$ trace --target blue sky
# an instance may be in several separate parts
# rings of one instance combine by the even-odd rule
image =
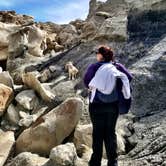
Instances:
[[[61,24],[71,22],[69,21],[74,20],[77,18],[85,19],[88,13],[89,7],[89,0],[0,0],[0,10],[15,10],[17,13],[22,14],[33,15],[36,21],[41,21],[45,22],[46,21],[50,21]]]

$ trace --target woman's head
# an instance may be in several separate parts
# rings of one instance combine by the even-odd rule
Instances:
[[[111,48],[106,46],[100,46],[97,51],[96,53],[97,55],[97,61],[100,61],[109,62],[114,60],[114,56],[113,52]]]

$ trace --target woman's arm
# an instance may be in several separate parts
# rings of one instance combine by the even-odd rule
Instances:
[[[130,72],[126,69],[126,67],[120,63],[115,63],[115,65],[117,69],[125,74],[126,74],[127,78],[128,76],[129,82],[133,79],[133,77]]]
[[[94,76],[97,70],[100,66],[102,64],[96,63],[95,64],[91,64],[88,68],[85,74],[83,79],[84,83],[84,85],[88,88],[89,88],[88,85],[91,80]]]

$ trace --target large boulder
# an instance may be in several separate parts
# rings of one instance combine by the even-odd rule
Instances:
[[[52,165],[57,166],[55,165],[64,166],[69,166],[74,165],[75,161],[76,161],[77,157],[76,149],[73,143],[67,143],[63,145],[60,145],[52,149],[50,153],[50,160],[52,161]]]
[[[6,109],[8,105],[9,105],[13,98],[13,90],[9,87],[5,85],[0,83],[0,116],[2,116],[2,115]]]
[[[19,28],[19,26],[14,24],[8,24],[0,22],[0,60],[6,60],[8,56],[8,47],[9,43],[8,36],[12,33],[17,29]]]
[[[15,143],[14,132],[9,131],[7,132],[3,132],[1,129],[0,132],[0,148],[1,146],[0,151],[0,165],[3,166],[7,159],[11,151],[14,144]]]
[[[46,164],[48,160],[47,158],[41,157],[39,155],[30,153],[28,152],[24,152],[18,155],[14,158],[7,164],[5,165],[8,166],[41,166]]]
[[[62,104],[55,108],[47,114],[37,120],[30,128],[23,131],[23,132],[18,138],[16,142],[16,149],[17,153],[23,152],[24,151],[28,151],[40,154],[48,155],[51,149],[56,146],[62,143],[63,140],[68,136],[69,136],[74,129],[80,119],[83,107],[83,103],[81,99],[79,98],[70,98],[63,102]]]
[[[17,108],[12,104],[10,104],[7,110],[7,118],[10,123],[14,125],[18,125],[18,123],[20,119],[19,112]]]
[[[86,125],[78,125],[75,131],[74,136],[74,142],[77,149],[81,149],[79,148],[83,145],[89,146],[87,147],[91,148],[92,146],[92,125],[90,124]],[[125,132],[126,131],[122,131],[124,130],[122,129],[117,128],[117,133],[116,131],[117,137],[118,149],[118,153],[120,153],[120,154],[125,152],[125,141],[123,137]],[[105,146],[104,148],[104,157],[106,157]]]
[[[2,71],[4,72],[0,72],[0,83],[1,83],[12,88],[13,88],[14,84],[13,80],[8,71]]]

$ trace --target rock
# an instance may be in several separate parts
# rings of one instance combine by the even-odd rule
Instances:
[[[55,39],[53,40],[50,39],[52,38],[46,38],[46,48],[43,53],[44,55],[49,53],[50,54],[53,49],[56,53],[57,52],[64,50],[64,46],[60,45],[56,42],[55,43]]]
[[[5,85],[11,87],[9,88],[13,88],[14,84],[13,80],[8,71],[2,71],[4,72],[0,72],[0,83],[4,84]]]
[[[75,166],[87,166],[91,157],[92,152],[93,151],[86,146],[84,145],[82,146],[83,154],[81,158],[77,158],[77,160],[75,162]],[[107,166],[107,160],[102,158],[101,165],[102,166]],[[125,165],[121,165],[119,166],[123,166]]]
[[[76,162],[75,160],[75,166],[84,166],[88,164],[87,161],[84,160],[80,158],[77,158]]]
[[[145,0],[144,2],[140,0],[137,1],[131,0],[124,1],[108,0],[105,3],[99,2],[95,0],[91,0],[90,3],[89,13],[88,17],[88,21],[91,21],[95,24],[98,31],[96,36],[95,39],[99,40],[103,40],[104,37],[107,40],[125,41],[128,38],[127,27],[128,22],[127,19],[131,10],[133,13],[133,9],[136,9],[136,11],[141,11],[142,13],[149,10],[150,11],[163,11],[166,9],[165,5],[166,3],[162,0],[157,0],[151,1]],[[101,16],[105,16],[105,17],[103,20]],[[143,24],[141,25],[145,26],[147,25]],[[112,18],[108,18],[106,17],[110,17]],[[108,19],[104,20],[105,18]]]
[[[41,30],[37,27],[35,26],[31,26],[29,31],[28,38],[28,51],[31,55],[36,56],[43,56],[43,50],[41,50],[41,46],[42,42],[46,37],[46,32]]]
[[[74,142],[77,149],[79,149],[82,144],[88,146],[90,148],[92,148],[92,125],[90,124],[86,125],[78,125],[76,129],[75,128],[74,138]],[[117,128],[116,135],[117,133],[117,139],[118,149],[118,153],[120,154],[125,152],[125,141],[123,137],[125,136],[123,129],[121,129]],[[104,154],[103,157],[106,157],[105,147],[103,147]]]
[[[106,18],[106,19],[110,17],[111,17],[110,13],[101,11],[97,12],[96,11],[96,16],[100,16]]]
[[[91,148],[92,146],[92,124],[88,124],[86,125],[77,125],[76,130],[75,128],[74,139],[74,143],[77,149],[79,148],[81,144],[83,144]]]
[[[53,165],[65,166],[69,166],[74,165],[76,158],[77,160],[77,155],[75,147],[73,143],[67,143],[63,145],[59,145],[51,150],[50,155],[50,160],[52,161]]]
[[[0,165],[3,166],[7,159],[11,151],[14,144],[15,143],[14,132],[9,131],[7,132],[3,132],[1,129],[0,132],[0,148],[1,146],[0,151]]]
[[[17,153],[19,153],[25,151],[29,151],[35,153],[46,155],[48,155],[51,149],[56,146],[62,143],[63,140],[68,136],[69,136],[74,129],[80,118],[82,111],[83,106],[83,102],[78,98],[71,98],[69,99],[68,99],[60,105],[52,110],[48,113],[42,117],[37,120],[29,129],[24,130],[18,138],[16,142],[16,149]]]
[[[87,18],[89,19],[92,18],[92,17],[94,14],[97,8],[97,0],[90,0],[89,3],[89,10]]]
[[[81,39],[83,40],[84,39],[88,40],[89,38],[89,40],[95,38],[93,37],[97,34],[96,33],[97,30],[95,25],[94,22],[90,21],[86,22],[85,22],[82,27]]]
[[[36,121],[37,117],[38,116],[32,115],[30,115],[24,118],[19,121],[19,126],[29,127],[32,123]]]
[[[1,57],[0,55],[0,60],[6,60],[8,56],[8,46],[0,46],[0,53]],[[0,37],[1,37],[1,36],[0,35]]]
[[[51,73],[49,69],[44,69],[46,70],[42,71],[41,76],[39,78],[40,82],[44,82],[48,81],[51,77]]]
[[[28,152],[24,152],[18,155],[14,158],[7,164],[5,165],[8,166],[24,166],[22,165],[27,166],[41,166],[47,163],[48,159],[43,157],[38,156],[40,155],[30,153]]]
[[[92,150],[90,147],[84,144],[81,144],[77,149],[77,153],[80,158],[84,160],[83,161],[89,162],[90,159],[93,151]]]
[[[56,33],[48,33],[46,36],[46,41],[48,37],[49,40],[50,38],[50,41],[56,41],[57,35]]]
[[[29,112],[25,112],[20,110],[19,112],[19,116],[22,118],[27,118],[25,117],[29,116]]]
[[[14,24],[8,24],[0,22],[0,60],[6,60],[8,56],[8,47],[9,43],[8,36],[12,33],[17,29],[20,27]]]
[[[30,72],[32,73],[28,72],[30,73],[23,74],[22,79],[24,83],[24,84],[33,89],[39,94],[44,101],[48,101],[48,102],[54,99],[55,96],[50,91],[45,89],[44,87],[39,81],[36,77],[34,73]]]
[[[21,57],[23,56],[25,55],[23,55],[25,46],[27,46],[28,42],[28,33],[29,29],[27,27],[25,28],[19,28],[12,33],[9,34],[7,38],[8,38],[9,42],[8,48],[9,56],[10,59],[14,59],[21,56]]]
[[[163,39],[149,50],[148,55],[148,56],[142,58],[131,66],[130,69],[134,77],[133,86],[135,87],[133,92],[133,96],[136,100],[133,100],[132,111],[135,115],[139,116],[143,116],[150,113],[151,112],[161,111],[166,107],[162,104],[165,103],[166,94],[166,90],[165,86],[166,78],[164,74],[166,70],[166,56],[164,53],[166,49],[165,42],[166,44],[166,38],[163,38]],[[158,88],[158,85],[160,85],[160,88]]]
[[[23,111],[19,111],[19,114],[22,119],[19,121],[19,126],[29,127],[32,123],[33,123],[42,115],[43,115],[48,107],[42,107],[42,108],[38,110],[34,110],[31,112],[31,116],[30,114]]]
[[[70,23],[72,26],[73,24],[76,29],[78,33],[79,28],[80,29],[81,29],[84,22],[84,21],[80,19],[76,19],[75,21],[71,21]]]
[[[127,116],[119,116],[118,119],[116,126],[116,131],[117,131],[116,133],[119,141],[118,142],[118,148],[119,146],[118,153],[120,154],[124,154],[128,153],[128,149],[132,148],[128,146],[133,146],[136,144],[134,143],[135,144],[130,144],[128,139],[132,136],[134,130],[133,125],[133,115],[129,113],[128,114]]]
[[[60,31],[64,28],[60,25],[56,24],[52,22],[48,22],[42,23],[44,22],[39,22],[37,26],[41,27],[39,28],[44,30],[49,34],[55,33],[58,34],[60,33]]]
[[[1,122],[1,128],[5,131],[14,131],[12,132],[18,131],[19,127],[19,126],[11,123],[7,118],[6,116],[4,119],[3,117],[3,120]]]
[[[68,24],[63,30],[63,32],[74,34],[77,34],[77,30],[76,30],[75,26],[74,26],[70,24]]]
[[[24,24],[28,22],[33,21],[33,17],[32,16],[16,14],[16,12],[14,11],[0,11],[0,21],[6,23],[12,23],[20,25],[18,24]]]
[[[21,76],[24,71],[24,70],[30,63],[34,63],[40,60],[40,59],[35,58],[34,56],[43,56],[43,51],[41,48],[42,43],[46,36],[46,32],[43,31],[33,25],[26,26],[20,27],[21,26],[16,26],[15,30],[11,27],[12,30],[14,30],[10,33],[8,33],[8,37],[6,37],[8,48],[8,54],[7,65],[6,67],[9,72],[14,80],[15,84],[20,84],[22,83]],[[5,28],[7,29],[6,32],[9,28],[9,27]]]
[[[56,51],[54,52],[64,51],[64,46],[62,45],[58,45],[60,44],[56,43],[54,51]]]
[[[28,110],[32,110],[36,108],[38,106],[39,102],[37,96],[35,94],[34,90],[27,90],[23,91],[18,94],[17,94],[16,98],[15,98],[18,103],[26,109]]]
[[[0,83],[0,116],[2,116],[8,105],[9,105],[13,98],[13,90],[9,87],[5,85]]]
[[[65,46],[65,47],[69,47],[75,45],[78,41],[79,40],[76,28],[72,25],[70,24],[68,25],[60,32],[58,36],[59,44]]]
[[[119,41],[123,41],[126,40],[127,36],[127,13],[124,12],[124,13],[121,12],[118,16],[106,19],[103,23],[99,29],[97,34],[95,38],[100,38],[104,37],[108,39],[112,39],[116,41],[121,40]]]
[[[7,118],[11,124],[16,125],[18,125],[18,123],[20,119],[19,113],[17,108],[12,104],[10,104],[7,110]]]
[[[75,95],[75,90],[74,88],[77,82],[78,81],[64,81],[66,82],[61,82],[55,86],[54,87],[53,89],[55,95],[56,94],[57,97],[58,95],[58,98],[62,101],[66,100],[68,97],[74,97]]]
[[[163,111],[157,114],[155,114],[151,116],[146,116],[139,121],[135,123],[134,124],[134,128],[135,134],[130,137],[134,139],[135,139],[136,143],[137,143],[134,149],[131,150],[128,154],[129,157],[135,159],[141,160],[148,163],[153,165],[154,163],[152,162],[157,162],[154,164],[158,165],[162,165],[164,163],[165,159],[165,151],[163,150],[165,146],[166,141],[165,140],[165,118],[166,118],[165,114],[165,110],[163,110]]]

